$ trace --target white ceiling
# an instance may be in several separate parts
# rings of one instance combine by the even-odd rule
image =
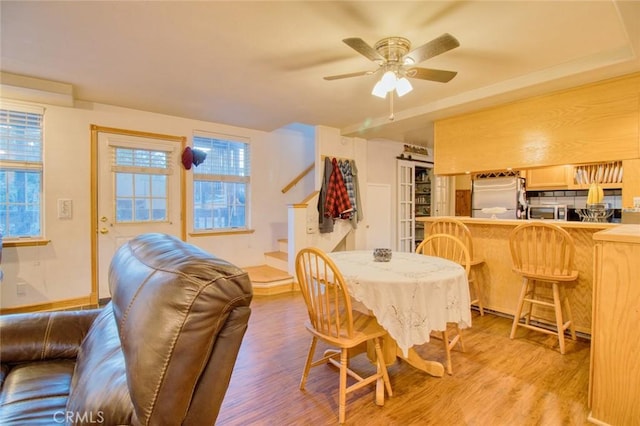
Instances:
[[[640,1],[417,1],[411,2],[255,1],[154,1],[63,1],[0,1],[0,68],[5,72],[72,84],[76,100],[96,102],[268,131],[296,122],[340,128],[345,135],[388,138],[418,144],[430,144],[432,120],[475,108],[633,72],[640,70]],[[324,81],[323,76],[376,69],[376,65],[341,42],[346,37],[360,37],[371,45],[389,35],[409,38],[415,48],[446,32],[456,37],[462,46],[424,62],[419,66],[458,71],[456,78],[445,84],[413,79],[414,91],[395,101],[395,121],[389,121],[389,102],[369,95],[378,74],[333,81]]]

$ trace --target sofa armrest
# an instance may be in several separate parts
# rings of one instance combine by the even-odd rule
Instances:
[[[80,346],[91,325],[101,309],[93,309],[91,310],[48,312],[41,312],[0,316],[0,357],[2,363],[25,362],[61,358],[72,359],[76,357]]]

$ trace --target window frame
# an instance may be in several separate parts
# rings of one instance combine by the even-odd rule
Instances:
[[[209,139],[209,140],[243,144],[245,145],[245,175],[229,174],[203,173],[197,166],[193,165],[191,169],[192,173],[191,206],[190,223],[191,221],[191,230],[190,235],[195,236],[239,234],[255,232],[251,229],[251,144],[250,138],[242,136],[203,131],[194,131],[191,142],[192,149],[203,149],[197,145],[197,138]],[[244,226],[234,226],[203,228],[196,228],[196,212],[197,208],[196,199],[196,188],[198,182],[219,182],[223,184],[236,183],[244,184]],[[208,151],[205,165],[207,160],[211,161],[210,153]],[[232,206],[227,202],[224,207],[228,209]]]
[[[39,161],[0,159],[0,170],[5,171],[26,171],[39,173],[38,213],[39,227],[39,235],[21,235],[15,236],[3,235],[3,244],[6,246],[16,246],[41,245],[49,243],[45,236],[45,214],[46,206],[44,190],[45,182],[45,160],[44,156],[45,150],[45,108],[41,106],[10,102],[0,98],[0,109],[7,111],[26,114],[35,114],[40,116]],[[3,222],[9,219],[1,218]]]

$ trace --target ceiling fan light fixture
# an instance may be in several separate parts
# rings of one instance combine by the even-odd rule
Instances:
[[[414,89],[413,88],[411,84],[407,78],[403,77],[399,79],[398,79],[396,83],[396,91],[399,97],[401,97],[410,92]]]
[[[385,87],[383,85],[381,81],[378,81],[374,86],[372,91],[371,94],[375,96],[383,99],[386,98],[387,91]]]
[[[380,81],[380,84],[381,82],[383,88],[388,92],[392,91],[396,88],[397,80],[397,76],[395,72],[393,71],[386,71],[382,77]]]

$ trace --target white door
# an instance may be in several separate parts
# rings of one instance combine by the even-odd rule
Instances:
[[[391,186],[388,184],[373,184],[369,183],[367,186],[367,203],[365,211],[366,231],[366,249],[383,248],[392,248],[392,227],[391,202],[384,202],[384,200],[391,200]]]
[[[433,204],[434,204],[433,212],[432,216],[453,216],[455,213],[455,206],[453,201],[455,200],[455,186],[453,181],[453,177],[447,176],[436,176],[435,181],[435,187]]]
[[[98,192],[97,197],[97,257],[98,299],[110,298],[108,283],[108,273],[111,260],[115,252],[123,243],[142,233],[157,232],[170,234],[181,237],[182,224],[181,199],[181,178],[179,158],[182,145],[179,140],[160,139],[116,133],[98,132],[97,143]]]
[[[415,222],[414,200],[415,196],[415,166],[413,162],[401,160],[397,160],[397,168],[398,176],[397,183],[398,211],[397,215],[398,229],[397,233],[398,245],[397,250],[401,252],[414,252],[415,234],[414,230]]]

